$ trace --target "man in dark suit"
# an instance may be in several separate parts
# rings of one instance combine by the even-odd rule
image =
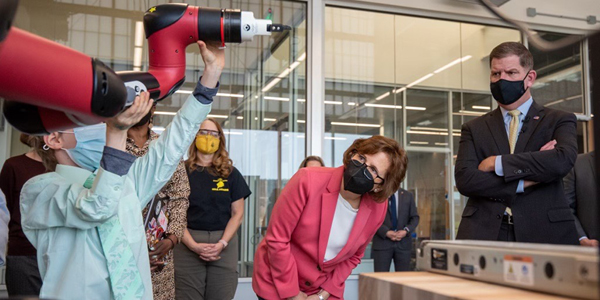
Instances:
[[[579,244],[573,217],[564,195],[562,179],[573,166],[577,155],[576,120],[574,114],[541,106],[532,99],[530,89],[533,85],[537,75],[533,68],[533,59],[531,54],[521,43],[505,42],[493,49],[490,55],[490,89],[499,106],[496,110],[463,124],[455,171],[456,185],[461,194],[469,197],[458,231],[457,239],[512,241],[522,242],[564,244]]]
[[[564,187],[566,197],[575,217],[575,224],[577,229],[580,245],[587,246],[597,247],[600,234],[600,230],[597,225],[598,212],[598,204],[596,180],[595,157],[595,151],[578,155],[575,166],[564,179]]]
[[[414,232],[419,222],[419,217],[415,203],[413,194],[401,188],[397,192],[390,197],[388,201],[388,210],[384,222],[373,237],[372,254],[374,261],[374,272],[389,272],[392,258],[394,262],[395,271],[410,271],[410,265],[412,245],[411,233]]]

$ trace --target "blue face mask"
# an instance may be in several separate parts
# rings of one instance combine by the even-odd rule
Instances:
[[[86,169],[92,172],[99,168],[103,152],[104,147],[106,143],[106,124],[102,123],[100,124],[76,128],[72,129],[77,142],[75,148],[69,149],[65,149],[68,154],[73,161],[82,168]]]

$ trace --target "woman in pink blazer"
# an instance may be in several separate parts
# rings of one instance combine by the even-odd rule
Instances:
[[[388,197],[396,191],[405,175],[407,164],[407,156],[395,140],[380,136],[374,136],[368,139],[358,139],[345,151],[343,159],[344,166],[336,168],[303,168],[294,175],[284,188],[274,207],[266,235],[259,245],[254,260],[253,289],[260,299],[343,299],[345,281],[361,259],[367,246],[385,218]]]

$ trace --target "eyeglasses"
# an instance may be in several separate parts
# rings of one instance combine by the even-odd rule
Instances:
[[[219,131],[204,129],[200,129],[197,135],[210,135],[217,138],[221,135],[219,135]]]
[[[382,184],[386,181],[385,180],[384,178],[380,177],[376,169],[372,166],[367,165],[366,162],[366,157],[360,154],[356,153],[352,156],[351,160],[354,165],[358,167],[367,166],[365,169],[364,174],[367,178],[374,181],[374,183],[378,184]],[[378,182],[374,179],[379,179],[380,181]]]

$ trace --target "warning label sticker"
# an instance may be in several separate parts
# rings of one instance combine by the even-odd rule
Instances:
[[[533,261],[532,257],[526,256],[522,256],[504,255],[504,281],[510,283],[514,283],[522,285],[530,286],[534,286]]]

